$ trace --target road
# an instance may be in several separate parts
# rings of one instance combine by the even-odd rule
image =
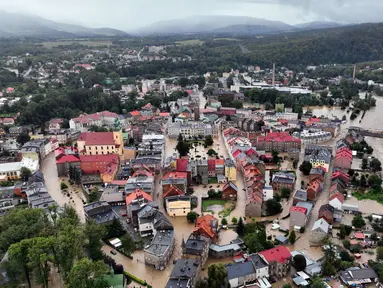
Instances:
[[[145,48],[144,46],[139,52],[137,55],[139,61],[142,61],[142,59],[140,55],[143,51]]]

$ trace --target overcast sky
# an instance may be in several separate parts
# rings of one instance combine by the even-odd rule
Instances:
[[[312,21],[325,20],[347,23],[378,22],[382,21],[383,7],[383,0],[0,0],[0,8],[12,12],[21,12],[40,16],[52,20],[95,27],[110,27],[125,30],[130,30],[163,20],[189,17],[195,15],[226,15],[249,16],[281,21],[291,24],[295,24]]]

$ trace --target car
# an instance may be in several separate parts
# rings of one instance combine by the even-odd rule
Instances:
[[[116,255],[118,253],[114,250],[112,250],[110,252],[112,255]]]
[[[128,214],[124,213],[120,215],[123,217],[126,217],[127,215]]]

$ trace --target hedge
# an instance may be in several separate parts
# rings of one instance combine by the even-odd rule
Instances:
[[[124,271],[124,275],[127,277],[128,277],[135,282],[144,286],[148,286],[145,280],[143,280],[131,274],[126,271]]]

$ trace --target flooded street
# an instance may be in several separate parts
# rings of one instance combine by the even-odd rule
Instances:
[[[63,206],[66,204],[73,206],[76,210],[82,222],[85,222],[85,219],[83,207],[83,195],[81,189],[76,186],[77,185],[72,186],[68,183],[67,179],[62,178],[61,180],[58,175],[55,157],[54,153],[50,153],[43,161],[41,166],[41,170],[44,175],[45,184],[49,193],[59,206]],[[61,182],[65,182],[68,186],[69,197],[61,191],[60,186]]]

